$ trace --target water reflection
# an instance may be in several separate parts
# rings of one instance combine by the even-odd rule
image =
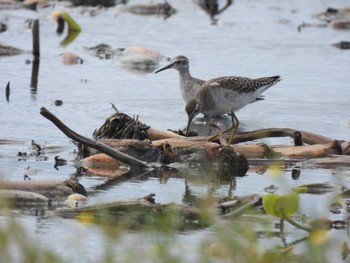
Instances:
[[[214,123],[222,130],[224,130],[230,128],[232,123],[231,118],[226,114],[227,115],[223,115],[214,117],[206,116],[198,117],[191,123],[190,128],[191,129],[195,130],[198,134],[203,136],[207,136],[211,135],[215,133],[215,130],[211,127],[210,123]]]
[[[114,59],[120,63],[122,67],[130,72],[135,73],[152,73],[158,66],[161,61],[170,59],[156,50],[148,47],[136,45],[131,46],[124,48],[114,48],[107,44],[102,43],[92,47],[83,47],[89,54],[99,58],[100,59]]]
[[[61,46],[66,46],[73,42],[77,37],[80,33],[80,31],[68,31],[66,36],[60,43]]]
[[[217,23],[217,19],[214,17],[220,14],[230,7],[233,2],[233,0],[226,0],[226,1],[225,5],[220,8],[218,1],[219,0],[195,0],[195,3],[203,9],[210,17],[213,24],[215,24]]]
[[[166,19],[173,15],[177,13],[177,10],[171,6],[168,2],[165,1],[164,3],[157,3],[141,4],[137,4],[128,6],[124,6],[118,9],[116,15],[119,15],[123,13],[129,13],[137,15],[148,16],[161,16],[165,18],[163,19]]]
[[[298,180],[300,178],[301,170],[299,169],[292,169],[291,176],[292,179],[294,180]]]
[[[31,81],[30,85],[31,89],[30,90],[31,98],[34,100],[36,100],[38,84],[38,76],[39,72],[40,60],[38,59],[39,60],[34,60],[32,63]]]

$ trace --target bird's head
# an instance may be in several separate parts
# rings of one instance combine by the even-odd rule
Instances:
[[[183,71],[187,71],[189,68],[189,61],[187,57],[181,55],[173,58],[169,64],[162,68],[156,71],[155,73],[161,72],[161,71],[172,68],[178,70],[179,72]]]

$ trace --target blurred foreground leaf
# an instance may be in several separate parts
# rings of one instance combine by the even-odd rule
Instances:
[[[299,206],[299,201],[300,199],[298,194],[296,193],[292,193],[284,195],[280,195],[268,193],[269,194],[264,195],[263,198],[263,206],[266,212],[270,214],[271,215],[281,218],[285,216],[289,216],[295,213],[297,210]]]

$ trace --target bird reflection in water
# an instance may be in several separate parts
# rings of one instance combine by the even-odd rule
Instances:
[[[217,24],[218,20],[218,19],[214,17],[220,14],[230,7],[233,2],[233,0],[226,0],[226,4],[222,7],[220,9],[219,1],[217,0],[194,0],[195,3],[199,6],[209,15],[212,22],[212,24]]]

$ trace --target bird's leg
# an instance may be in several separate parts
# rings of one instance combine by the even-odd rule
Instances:
[[[228,129],[223,132],[226,132],[233,129],[233,130],[230,137],[228,141],[228,145],[230,145],[232,142],[235,134],[237,130],[239,125],[239,121],[237,117],[236,116],[232,110],[231,112],[232,126]]]
[[[216,133],[215,137],[219,137],[220,144],[222,145],[226,145],[227,143],[226,139],[225,139],[221,130],[215,123],[211,122],[210,124],[210,128],[211,126],[216,132]]]
[[[218,133],[217,133],[213,135],[206,140],[209,142],[210,142],[214,140],[221,135]]]
[[[233,139],[234,136],[236,132],[239,125],[239,121],[237,117],[236,116],[232,110],[230,115],[231,117],[232,123],[231,127],[223,131],[222,134],[227,132],[233,130],[229,139],[228,144],[228,145],[232,143]],[[220,134],[216,134],[208,138],[208,141],[211,141],[217,138]]]
[[[214,140],[219,137],[219,139],[221,134],[222,136],[223,132],[218,132],[212,136],[209,137],[207,141],[210,142]],[[216,128],[221,129],[219,127]],[[221,144],[221,139],[220,142]]]

